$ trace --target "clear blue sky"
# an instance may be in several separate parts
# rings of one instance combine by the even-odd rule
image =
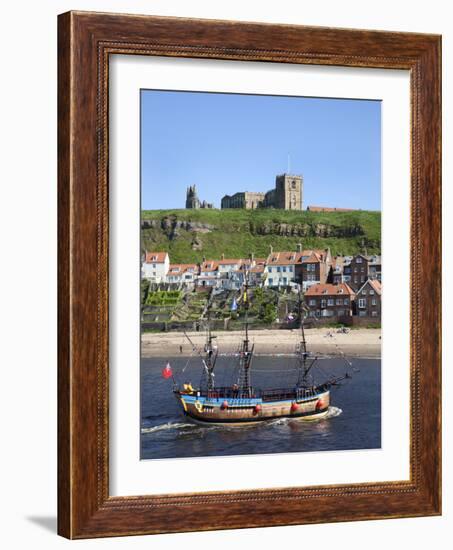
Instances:
[[[200,198],[220,207],[221,196],[239,191],[266,191],[274,187],[276,175],[286,172],[289,153],[291,173],[302,174],[304,178],[303,206],[316,205],[381,210],[381,101],[270,96],[141,90],[142,209],[184,208],[187,186],[196,184]]]

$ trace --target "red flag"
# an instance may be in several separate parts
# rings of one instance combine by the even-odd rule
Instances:
[[[169,362],[168,361],[165,367],[162,371],[162,374],[163,378],[167,379],[173,376],[173,374],[171,366]]]

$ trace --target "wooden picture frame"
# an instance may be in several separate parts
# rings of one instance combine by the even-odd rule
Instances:
[[[58,533],[69,538],[80,538],[253,527],[435,515],[441,514],[441,314],[441,125],[441,38],[435,35],[326,28],[80,12],[70,12],[59,16],[58,135],[58,253],[59,333],[58,356]],[[410,437],[410,481],[341,485],[126,497],[109,496],[109,400],[108,220],[108,104],[109,56],[113,54],[201,58],[410,70],[411,104],[411,216]]]

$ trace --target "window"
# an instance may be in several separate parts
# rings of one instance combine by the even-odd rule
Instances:
[[[327,305],[329,306],[333,306],[334,304],[334,300],[333,298],[329,298],[327,301]]]
[[[365,269],[362,265],[361,270],[362,273],[363,271],[364,273]]]
[[[341,299],[337,299],[336,301],[336,305],[343,305],[343,300]]]
[[[286,272],[286,267],[283,267],[282,270],[284,272]]]
[[[288,266],[288,270],[289,272],[293,272],[293,266]]]
[[[354,272],[357,273],[358,272],[358,268],[356,267],[354,267]]]
[[[325,308],[326,306],[326,301],[327,300],[323,299],[321,301],[321,308]]]
[[[356,259],[356,263],[362,263],[362,257],[357,257]]]
[[[319,317],[320,315],[320,311],[318,310],[316,310],[316,316]]]
[[[341,317],[345,315],[344,310],[338,310],[337,314],[340,318]]]
[[[372,317],[376,317],[378,316],[378,312],[376,311],[372,311],[371,314]]]
[[[370,290],[369,293],[370,295],[374,295],[374,290]]]
[[[356,277],[354,277],[354,283],[358,283],[358,278]]]
[[[376,304],[376,300],[374,297],[372,300],[372,305],[375,306]]]
[[[277,272],[281,272],[281,267],[279,267],[281,266],[277,267]]]
[[[269,273],[272,272],[272,268],[270,267],[268,267],[268,271]]]
[[[344,305],[349,305],[349,300],[350,299],[346,298],[344,300]]]
[[[154,263],[152,267],[155,269],[156,269],[156,264]]]
[[[364,289],[361,293],[362,295],[366,295],[367,293],[366,289],[365,291]]]
[[[315,306],[316,304],[316,300],[312,299],[309,300],[309,305],[311,306]]]
[[[366,306],[366,299],[360,298],[358,301],[358,307],[361,308],[365,308]]]
[[[360,279],[362,283],[365,282],[365,277],[363,276],[362,275]]]
[[[272,285],[273,283],[273,278],[269,278],[269,285]]]
[[[360,311],[359,314],[360,317],[365,317],[366,315],[366,311]]]

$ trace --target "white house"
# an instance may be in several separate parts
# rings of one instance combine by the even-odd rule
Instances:
[[[166,282],[166,277],[170,264],[169,256],[167,252],[146,252],[143,264],[142,265],[142,277],[148,279],[152,282],[157,283]]]
[[[215,287],[219,286],[219,278],[218,263],[212,260],[206,261],[205,259],[200,266],[200,272],[197,278],[196,284],[200,286],[204,286]]]
[[[189,284],[194,283],[194,282],[198,275],[198,268],[197,264],[170,264],[169,269],[167,273],[166,282],[176,284],[180,283]]]
[[[266,278],[264,284],[271,287],[288,286],[296,280],[296,265],[301,263],[302,252],[272,252],[268,257],[266,262],[265,271]]]

